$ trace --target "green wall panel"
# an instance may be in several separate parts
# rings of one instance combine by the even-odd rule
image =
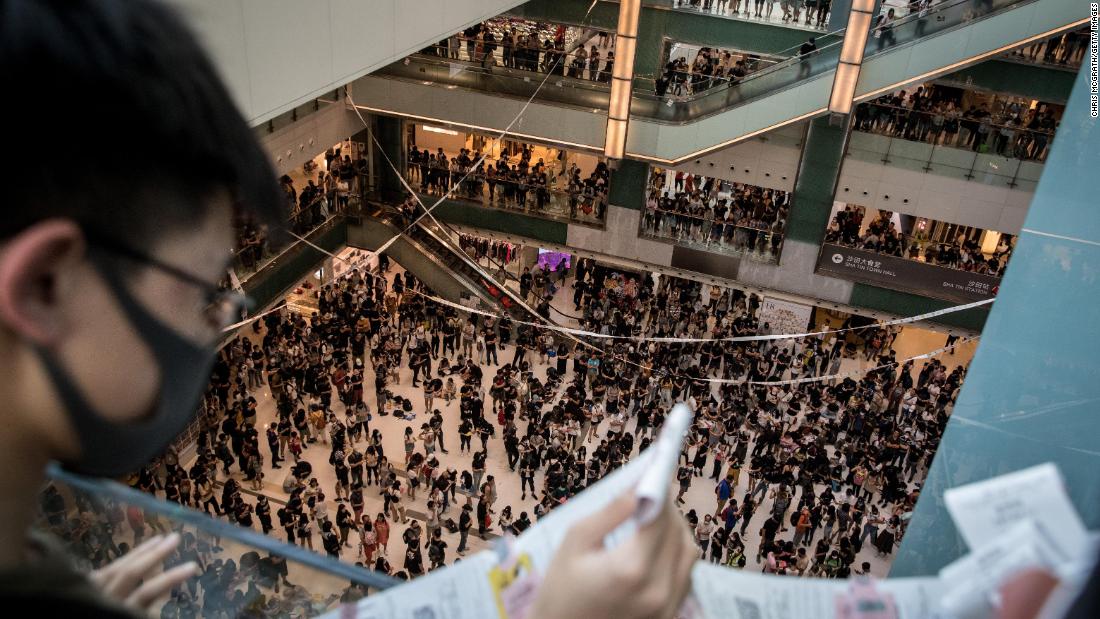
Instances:
[[[791,211],[785,234],[786,238],[820,245],[824,237],[835,193],[835,188],[843,158],[847,124],[831,125],[827,117],[813,120],[809,124],[794,189]]]
[[[848,305],[882,311],[904,316],[912,316],[939,310],[954,305],[953,303],[860,283],[855,283]],[[989,311],[984,307],[945,315],[931,321],[945,325],[980,332],[983,328]]]
[[[985,90],[1000,93],[1015,95],[1050,103],[1065,103],[1073,86],[1076,73],[1069,71],[1001,60],[991,60],[945,76],[935,81],[952,86]]]
[[[644,207],[648,170],[649,166],[642,162],[630,160],[622,160],[618,168],[612,172],[609,187],[609,200],[611,204],[640,211]]]
[[[518,213],[486,208],[448,199],[431,212],[435,216],[444,221],[537,239],[557,244],[565,244],[567,239],[567,224],[528,216]],[[431,197],[425,196],[426,201]]]
[[[374,115],[377,137],[385,154],[393,164],[403,171],[405,166],[404,141],[404,119],[381,115]],[[401,180],[383,156],[376,153],[375,169],[380,171],[379,187],[384,198],[393,201],[401,201],[406,194],[404,187]]]

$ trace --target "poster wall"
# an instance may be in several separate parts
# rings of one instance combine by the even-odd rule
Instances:
[[[765,297],[759,311],[759,324],[769,323],[770,327],[770,332],[774,334],[808,333],[813,310],[812,306],[792,302],[775,298]]]

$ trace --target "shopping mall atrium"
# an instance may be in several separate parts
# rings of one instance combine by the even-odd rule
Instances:
[[[244,208],[229,223],[188,225],[233,245],[229,268],[208,279],[210,255],[198,241],[171,256],[87,239],[95,247],[208,289],[222,314],[210,379],[187,402],[184,344],[144,338],[161,371],[160,399],[177,398],[169,446],[83,419],[55,358],[42,353],[85,456],[50,455],[32,529],[52,535],[80,572],[126,607],[98,616],[447,617],[1096,617],[1074,601],[1092,570],[1100,521],[1100,378],[1100,219],[1095,212],[1098,163],[1096,4],[1066,0],[166,0],[208,55],[248,132],[192,126],[213,149],[262,148],[278,216]],[[0,317],[9,343],[25,331],[8,286],[35,236],[9,223],[0,257]],[[80,164],[100,149],[65,129],[33,150]],[[1041,569],[1064,602],[1019,602],[1026,575]],[[117,297],[138,332],[147,336],[159,308]],[[48,92],[28,87],[20,107],[72,96],[72,115],[94,91]],[[181,142],[150,135],[134,155],[154,161]],[[172,223],[175,202],[142,205]],[[181,106],[202,98],[177,75]],[[111,290],[140,286],[99,269]],[[132,441],[146,453],[114,471]],[[122,16],[109,28],[158,28]],[[109,125],[111,116],[90,112],[77,122]],[[1,14],[16,13],[26,0],[0,0]],[[131,551],[146,572],[123,572]],[[76,5],[145,6],[89,0]],[[18,578],[3,589],[22,596]]]

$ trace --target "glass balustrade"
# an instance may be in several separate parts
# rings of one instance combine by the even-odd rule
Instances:
[[[40,514],[35,526],[38,531],[54,536],[80,571],[89,572],[99,569],[153,536],[178,533],[181,540],[176,552],[163,563],[164,570],[193,560],[202,572],[178,587],[154,609],[155,616],[170,617],[218,616],[287,617],[313,617],[400,582],[386,575],[287,544],[261,533],[258,520],[249,528],[214,519],[201,512],[110,481],[79,477],[54,466],[49,473],[50,481],[41,494]]]

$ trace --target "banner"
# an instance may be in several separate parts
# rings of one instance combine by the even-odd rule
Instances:
[[[956,302],[980,301],[996,297],[1001,278],[934,265],[917,261],[833,244],[824,243],[820,252],[817,267],[817,272],[842,278]]]

